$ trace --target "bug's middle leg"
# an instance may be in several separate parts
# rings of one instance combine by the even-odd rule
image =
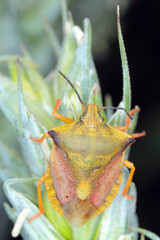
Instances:
[[[130,135],[134,138],[138,138],[141,137],[146,136],[146,132],[144,131],[140,133],[135,133]]]
[[[48,132],[44,134],[43,135],[42,137],[38,139],[34,138],[31,136],[30,135],[30,139],[36,142],[42,143],[45,137],[50,137],[50,135],[48,133]]]

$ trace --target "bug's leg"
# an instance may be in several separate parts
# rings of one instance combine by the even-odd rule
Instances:
[[[70,123],[74,122],[74,121],[58,113],[57,114],[57,110],[58,110],[60,106],[62,101],[60,100],[62,99],[58,98],[57,101],[56,105],[52,113],[53,113],[54,117],[64,122],[69,124]]]
[[[50,137],[50,135],[48,133],[48,132],[44,134],[41,138],[37,139],[36,139],[31,136],[30,135],[30,139],[36,142],[38,142],[42,143],[45,137]]]
[[[144,131],[140,133],[135,133],[130,135],[134,138],[137,138],[142,137],[146,135],[146,132]]]
[[[130,169],[131,169],[127,183],[123,191],[123,196],[127,197],[129,199],[133,200],[134,198],[126,193],[128,193],[128,190],[132,181],[133,176],[135,169],[134,164],[128,161],[129,160],[124,160],[124,161],[123,165]]]
[[[129,127],[130,120],[131,120],[129,116],[127,115],[126,121],[126,125],[125,126],[121,126],[117,127],[116,128],[122,131],[124,131],[128,129]],[[131,116],[136,112],[140,112],[140,108],[136,109],[134,109],[129,112],[129,113]]]
[[[40,209],[39,213],[29,219],[28,218],[28,222],[29,222],[37,218],[43,214],[44,212],[42,200],[41,191],[41,185],[45,180],[45,174],[39,179],[37,189],[38,199],[39,209]]]

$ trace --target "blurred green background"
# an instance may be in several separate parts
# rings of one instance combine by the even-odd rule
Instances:
[[[116,5],[119,4],[121,11],[121,24],[129,63],[132,86],[132,107],[139,105],[142,110],[139,117],[138,131],[147,130],[147,136],[142,139],[138,139],[132,148],[130,160],[134,162],[136,169],[134,180],[136,184],[138,193],[137,212],[139,217],[140,227],[150,230],[160,235],[159,224],[160,181],[160,148],[159,144],[160,124],[160,92],[159,75],[160,53],[159,41],[160,39],[160,27],[159,29],[160,17],[158,11],[158,1],[140,0],[129,1],[125,0],[103,0],[99,1],[93,0],[70,0],[68,3],[68,8],[71,12],[75,23],[81,27],[84,17],[90,18],[92,24],[93,38],[92,50],[101,84],[103,98],[107,92],[111,94],[115,106],[120,102],[122,94],[122,77],[121,64],[117,37],[116,14]],[[30,54],[34,62],[40,66],[40,71],[44,76],[48,75],[56,64],[56,57],[58,53],[54,51],[46,31],[46,19],[53,28],[61,43],[62,37],[62,25],[60,1],[56,0],[29,0],[25,1],[17,0],[1,0],[0,5],[0,56],[12,54],[17,55],[22,55],[24,47]],[[5,117],[0,113],[0,121],[1,141],[17,148],[18,144],[13,137],[14,133]],[[2,239],[11,239],[8,227],[6,233],[2,225],[0,231],[0,235],[5,237]],[[6,63],[0,63],[0,68],[1,72],[7,74]],[[11,230],[11,225],[3,214],[3,225],[8,226]],[[4,201],[1,197],[0,202]]]

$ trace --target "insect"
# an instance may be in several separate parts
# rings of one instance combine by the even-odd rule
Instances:
[[[41,185],[44,181],[48,197],[53,207],[58,213],[66,218],[70,225],[79,227],[86,223],[86,221],[101,213],[110,205],[117,194],[121,185],[122,179],[122,167],[125,166],[131,170],[127,183],[123,191],[123,195],[129,199],[133,199],[133,197],[127,194],[130,186],[135,169],[134,164],[124,159],[125,150],[128,146],[134,143],[135,139],[145,135],[145,132],[129,135],[123,131],[128,129],[130,120],[135,112],[139,112],[141,109],[136,109],[129,112],[122,108],[117,108],[125,111],[127,115],[125,126],[113,127],[104,122],[104,120],[101,114],[102,109],[106,109],[106,107],[99,107],[95,104],[89,104],[85,107],[83,102],[74,86],[66,76],[60,72],[60,73],[68,82],[74,90],[82,106],[83,114],[78,121],[74,121],[62,115],[57,112],[61,104],[61,100],[59,98],[53,111],[53,116],[67,124],[54,128],[50,130],[39,139],[30,138],[34,141],[40,143],[47,137],[53,140],[49,163],[45,173],[39,180],[37,190],[38,191],[39,213],[28,220],[28,222],[38,217],[44,213],[41,195]]]

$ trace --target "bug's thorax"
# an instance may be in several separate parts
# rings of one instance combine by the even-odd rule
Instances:
[[[98,126],[101,126],[101,124],[104,120],[100,113],[98,106],[95,104],[88,104],[83,114],[80,118],[80,119],[86,126],[90,128],[94,128]]]

